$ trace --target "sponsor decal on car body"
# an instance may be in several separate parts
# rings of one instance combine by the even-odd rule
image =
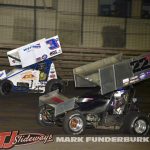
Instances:
[[[19,134],[19,131],[13,131],[11,132],[4,132],[0,133],[0,149],[9,149],[14,147],[15,146],[25,145],[34,144],[39,142],[43,142],[44,144],[55,141],[53,140],[53,136],[54,135],[50,134],[45,135],[47,134],[35,133],[29,133]]]

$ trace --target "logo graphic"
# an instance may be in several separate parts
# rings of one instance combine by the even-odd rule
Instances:
[[[51,52],[50,51],[50,56],[52,56],[58,53],[57,52],[56,50]]]
[[[50,78],[55,79],[56,77],[56,75],[54,74],[52,74],[51,73]]]
[[[142,80],[146,78],[146,74],[145,73],[141,73],[140,76],[141,81]]]
[[[42,57],[43,60],[47,59],[47,57],[48,57],[45,53]]]
[[[39,44],[33,45],[32,48],[38,48],[36,49],[41,48],[40,42]]]
[[[3,71],[0,71],[0,79],[1,79],[6,77],[6,73],[4,69]]]
[[[42,60],[41,57],[37,57],[39,58],[36,58],[36,62],[38,62]]]
[[[51,51],[52,50],[59,48],[58,40],[56,39],[51,39],[47,41],[46,42],[46,43]]]
[[[147,75],[149,76],[150,75],[150,71],[147,71]]]
[[[41,48],[40,42],[39,44],[33,45],[30,46],[24,49],[24,51],[29,51],[33,48],[39,49],[40,48]]]
[[[35,80],[36,78],[36,74],[34,72],[28,71],[30,72],[27,72],[23,74],[22,75],[21,79],[24,80]]]
[[[23,76],[22,80],[23,79],[30,79],[36,77],[32,74],[30,74]]]
[[[0,77],[1,77],[5,74],[3,73],[4,72],[0,73]]]
[[[16,63],[16,62],[13,58],[12,63]]]
[[[44,144],[55,141],[53,140],[53,136],[50,134],[51,135],[47,135],[39,133],[31,133],[23,134],[19,134],[19,131],[13,131],[11,132],[6,132],[0,133],[0,149],[9,149],[15,146],[25,145],[38,143],[39,142],[43,142]]]

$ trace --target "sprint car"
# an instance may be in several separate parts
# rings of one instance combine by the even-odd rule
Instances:
[[[58,36],[56,36],[51,38],[47,39],[38,40],[38,41],[28,44],[24,46],[8,52],[7,53],[10,64],[10,66],[14,66],[15,68],[8,72],[4,70],[0,71],[0,94],[2,95],[6,95],[10,93],[11,91],[14,92],[29,92],[40,93],[49,92],[57,89],[62,90],[63,86],[62,80],[58,77],[56,72],[54,63],[52,62],[51,57],[53,57],[57,55],[62,53]]]
[[[64,130],[67,134],[71,134],[75,135],[82,134],[86,129],[90,127],[106,129],[116,129],[124,133],[132,134],[140,136],[144,136],[149,133],[150,123],[149,115],[142,112],[139,106],[138,99],[135,94],[135,90],[134,85],[137,83],[150,78],[150,54],[146,54],[130,59],[126,60],[122,60],[121,55],[118,55],[107,58],[73,69],[75,84],[76,87],[90,87],[91,89],[89,92],[83,95],[71,98],[65,96],[57,90],[53,91],[49,93],[39,97],[39,107],[38,120],[41,125],[46,125],[50,126],[55,125],[62,126]]]

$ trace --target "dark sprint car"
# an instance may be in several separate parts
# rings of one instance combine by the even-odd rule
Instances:
[[[97,91],[91,89],[91,91],[86,94],[82,96],[70,98],[65,97],[64,95],[60,94],[58,90],[49,93],[40,97],[39,100],[40,111],[38,115],[38,119],[40,124],[49,126],[54,125],[63,126],[64,131],[69,134],[77,135],[83,133],[85,129],[90,127],[101,128],[114,128],[119,130],[125,133],[134,134],[139,136],[148,134],[150,125],[148,115],[141,112],[138,105],[138,100],[135,96],[135,90],[133,84],[144,80],[150,78],[149,54],[148,54],[130,59],[121,61],[121,55],[117,55],[112,57],[106,58],[102,60],[82,66],[73,70],[74,74],[75,86],[78,87],[99,87]]]

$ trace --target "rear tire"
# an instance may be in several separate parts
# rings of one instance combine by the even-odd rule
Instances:
[[[126,133],[134,135],[143,136],[144,136],[148,134],[150,126],[147,116],[141,113],[135,112],[131,112],[133,113],[130,113],[126,116],[124,121],[123,128],[122,128],[125,134]]]
[[[11,81],[7,80],[3,80],[1,81],[0,82],[0,94],[3,95],[8,95],[12,90],[13,85]]]
[[[49,81],[48,81],[45,88],[45,93],[49,93],[50,92],[58,89],[60,93],[61,91],[62,93],[63,87],[63,82],[59,79],[53,79]]]

